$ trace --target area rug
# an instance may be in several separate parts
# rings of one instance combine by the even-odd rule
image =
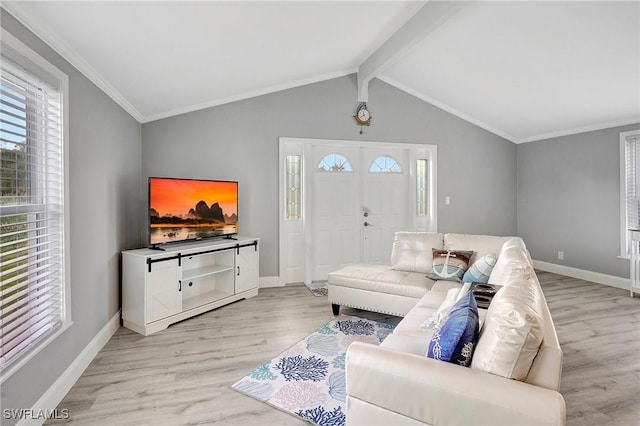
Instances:
[[[273,359],[265,363],[231,386],[231,388],[319,426],[343,426],[345,422],[345,362],[346,350],[351,343],[357,341],[378,345],[393,331],[394,326],[353,316],[341,315]]]
[[[327,281],[315,281],[310,284],[305,284],[305,285],[311,292],[314,296],[320,297],[324,296],[328,296],[328,290]]]

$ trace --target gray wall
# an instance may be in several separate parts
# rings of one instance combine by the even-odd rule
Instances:
[[[376,79],[370,85],[368,105],[373,117],[372,124],[362,136],[352,117],[357,103],[356,78],[352,75],[266,95],[144,124],[142,128],[142,168],[143,182],[149,176],[157,176],[238,180],[240,191],[239,220],[241,234],[261,237],[260,276],[278,276],[278,137],[317,138],[437,144],[438,148],[439,231],[514,235],[516,231],[516,145]],[[444,195],[451,196],[451,205],[444,206]]]
[[[640,125],[632,125],[578,134],[518,145],[517,149],[518,201],[518,235],[524,239],[534,259],[621,277],[629,277],[629,261],[618,258],[620,247],[620,171],[619,132],[640,129]],[[564,251],[564,261],[557,260],[558,250]]]
[[[140,245],[140,194],[141,126],[100,90],[5,11],[1,10],[1,26],[69,76],[70,110],[70,165],[69,169],[70,187],[70,261],[72,316],[74,324],[1,385],[0,396],[3,408],[30,408],[58,378],[84,348],[119,310],[119,251]],[[2,424],[12,424],[14,421],[2,419]]]

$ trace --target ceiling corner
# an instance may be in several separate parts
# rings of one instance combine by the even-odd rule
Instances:
[[[137,109],[117,90],[109,83],[74,50],[65,42],[58,37],[43,24],[34,21],[25,17],[25,13],[22,13],[20,3],[16,1],[1,1],[0,5],[17,20],[81,73],[128,113],[139,123],[143,123],[145,119],[144,115]]]

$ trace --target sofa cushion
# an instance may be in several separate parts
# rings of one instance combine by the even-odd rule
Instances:
[[[429,279],[422,273],[392,270],[388,265],[376,264],[352,264],[329,274],[328,278],[329,284],[383,293],[411,297],[419,299],[428,291],[433,287],[434,281]]]
[[[447,280],[460,282],[464,274],[468,268],[473,251],[453,251],[449,250],[433,249],[433,262],[432,271],[426,275],[427,277],[434,280]]]
[[[475,282],[482,283],[487,283],[497,260],[497,255],[494,253],[490,253],[476,260],[464,274],[462,281],[471,283]]]
[[[450,281],[436,281],[428,292],[420,299],[416,305],[423,306],[429,308],[433,310],[437,310],[444,300],[448,291],[453,288],[459,289],[463,286],[461,283]]]
[[[426,341],[428,343],[433,334],[434,330],[424,328],[421,328],[422,323],[436,311],[433,309],[423,306],[416,305],[408,311],[400,323],[394,329],[393,334],[399,334],[412,337],[417,339]],[[424,355],[425,351],[421,354]]]
[[[446,320],[440,329],[435,331],[429,345],[427,356],[431,358],[457,364],[463,366],[468,366],[471,360],[474,346],[478,337],[479,325],[478,309],[473,294],[468,292],[458,300],[449,314]]]
[[[521,381],[525,379],[537,354],[544,334],[542,312],[543,296],[541,290],[534,280],[515,279],[500,289],[495,295],[488,309],[471,364],[472,368],[504,377]]]
[[[443,248],[447,250],[473,250],[475,253],[470,262],[473,263],[478,259],[490,253],[499,253],[504,243],[513,238],[518,238],[516,237],[505,237],[486,235],[480,235],[458,234],[449,233],[444,235],[444,239]]]
[[[443,234],[439,233],[423,232],[396,232],[394,242],[392,247],[391,262],[392,269],[406,271],[428,273],[432,271],[432,248],[443,249]]]
[[[519,246],[514,245],[502,250],[490,275],[488,283],[499,285],[506,285],[515,279],[529,279],[535,275],[534,270],[526,250]]]

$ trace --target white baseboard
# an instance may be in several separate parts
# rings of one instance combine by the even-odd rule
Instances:
[[[276,276],[271,276],[273,277],[260,277],[259,280],[259,288],[280,287],[285,285],[281,283],[280,282],[280,277]]]
[[[43,395],[39,399],[32,408],[34,413],[51,412],[56,408],[92,361],[98,353],[110,339],[120,326],[121,311],[119,310],[89,343],[74,360],[71,364]],[[26,418],[17,423],[18,426],[42,425],[46,419],[26,419]]]
[[[543,271],[555,273],[601,284],[626,290],[630,290],[630,280],[626,278],[575,268],[537,260],[533,260],[534,267]]]

